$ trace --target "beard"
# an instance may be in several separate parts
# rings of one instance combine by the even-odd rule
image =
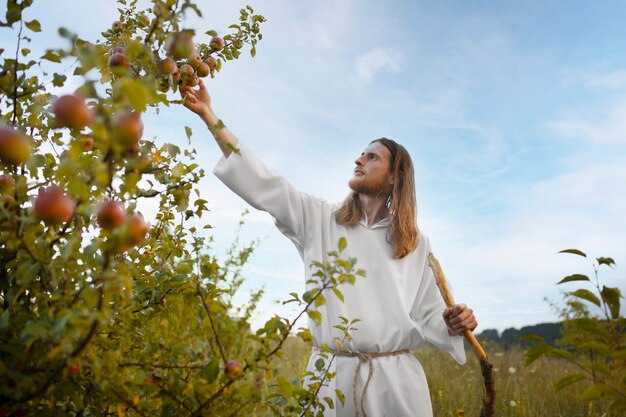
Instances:
[[[349,180],[348,184],[351,189],[356,193],[370,196],[379,196],[390,193],[389,189],[388,178],[384,177],[370,178],[364,176],[359,177],[354,177]]]

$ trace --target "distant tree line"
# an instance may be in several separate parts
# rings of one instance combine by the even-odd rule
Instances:
[[[563,325],[560,321],[555,323],[540,323],[535,325],[525,326],[520,329],[514,328],[507,328],[500,334],[498,330],[494,329],[486,329],[476,336],[481,340],[487,340],[497,342],[509,346],[520,346],[527,347],[534,343],[526,340],[521,340],[520,337],[526,334],[535,334],[543,337],[546,343],[553,346],[557,346],[557,342],[561,337],[561,333]]]

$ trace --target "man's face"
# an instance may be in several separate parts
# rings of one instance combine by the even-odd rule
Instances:
[[[360,194],[376,196],[381,195],[387,195],[391,190],[391,186],[393,182],[393,176],[390,171],[389,166],[391,155],[389,151],[385,146],[378,142],[374,142],[367,147],[363,152],[355,161],[356,166],[354,170],[354,175],[350,180],[348,184],[352,190]]]

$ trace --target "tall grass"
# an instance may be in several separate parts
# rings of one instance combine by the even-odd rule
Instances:
[[[566,388],[560,392],[555,392],[553,384],[558,378],[576,370],[573,366],[562,360],[554,358],[541,358],[527,368],[524,367],[524,349],[517,347],[507,349],[497,344],[484,344],[485,349],[494,367],[497,385],[497,417],[623,417],[608,410],[608,403],[581,401],[578,398],[586,386],[584,382]],[[479,364],[472,352],[467,348],[468,362],[464,365],[459,365],[447,354],[431,346],[425,346],[414,353],[424,368],[428,379],[435,417],[445,417],[479,416],[482,403],[482,381]],[[288,378],[301,377],[306,367],[311,347],[297,338],[290,338],[286,343],[284,360],[277,366],[279,372]]]

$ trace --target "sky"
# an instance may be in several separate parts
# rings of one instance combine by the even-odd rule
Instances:
[[[240,60],[227,63],[215,79],[205,81],[212,95],[214,110],[230,129],[270,166],[301,190],[333,202],[343,200],[355,159],[372,139],[385,136],[406,146],[415,164],[419,227],[429,238],[454,291],[457,300],[474,308],[481,329],[504,329],[559,319],[553,304],[562,305],[563,291],[579,288],[555,285],[562,277],[576,273],[593,274],[593,257],[608,256],[615,260],[616,268],[600,267],[601,284],[626,289],[626,95],[626,2],[547,1],[519,2],[486,1],[342,0],[298,1],[292,0],[232,1],[197,1],[206,18],[189,17],[185,26],[202,33],[213,28],[223,36],[247,3],[267,18],[254,60],[245,53]],[[304,266],[294,246],[275,229],[270,215],[251,209],[240,236],[244,242],[259,238],[259,246],[243,272],[247,279],[243,292],[264,286],[266,293],[253,324],[260,325],[274,313],[293,318],[297,311],[280,303],[291,292],[304,292]],[[210,174],[221,153],[200,120],[180,106],[145,115],[145,138],[187,146],[184,125],[193,128],[192,144],[208,174],[200,188],[212,211],[202,219],[214,227],[214,251],[223,254],[247,205]],[[32,35],[32,49],[64,45],[55,30],[61,25],[94,42],[116,17],[115,1],[40,0],[26,14],[26,19],[39,18],[45,32]],[[0,48],[15,49],[16,32],[2,28],[0,32]],[[557,252],[574,247],[589,254],[590,260]],[[71,81],[58,94],[72,91]],[[143,207],[149,218],[155,207]]]

